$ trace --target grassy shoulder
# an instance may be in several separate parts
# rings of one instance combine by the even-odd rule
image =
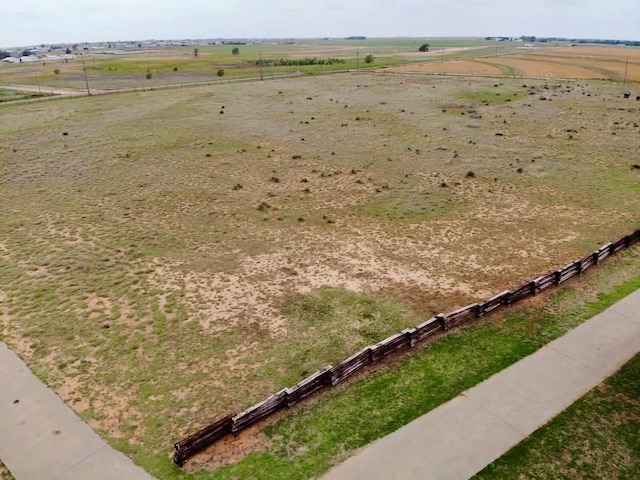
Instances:
[[[14,480],[14,478],[7,468],[2,462],[0,459],[0,480]]]
[[[135,460],[159,478],[234,479],[268,478],[273,479],[303,479],[316,477],[347,458],[359,448],[393,431],[524,357],[588,319],[640,287],[640,275],[637,251],[627,253],[582,279],[538,300],[533,304],[514,308],[503,314],[441,337],[417,352],[403,359],[380,366],[373,372],[341,388],[321,395],[315,402],[297,408],[283,419],[264,429],[269,441],[265,451],[250,454],[237,463],[212,471],[203,464],[200,470],[196,458],[188,473],[173,467],[167,458],[129,449]],[[313,308],[305,303],[304,309]]]
[[[475,476],[475,480],[492,479],[581,479],[585,478],[640,479],[640,357],[639,353],[618,372],[575,403],[546,426],[538,430],[502,457]]]
[[[27,99],[44,97],[46,96],[50,96],[50,94],[44,93],[29,93],[6,89],[0,89],[0,103],[5,102]]]

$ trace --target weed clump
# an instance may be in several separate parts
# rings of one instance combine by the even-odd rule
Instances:
[[[266,212],[273,209],[273,207],[268,203],[264,201],[263,201],[258,205],[257,210],[262,212]]]
[[[476,176],[474,172],[472,171],[468,171],[466,175],[467,178],[475,178]]]

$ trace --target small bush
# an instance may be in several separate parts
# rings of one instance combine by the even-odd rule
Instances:
[[[369,64],[374,62],[374,58],[372,54],[370,52],[365,58],[365,63]]]
[[[148,80],[152,79],[153,75],[148,69],[145,75],[145,78]]]
[[[223,70],[222,68],[217,71],[217,76],[222,77],[223,77],[225,73],[224,68]]]
[[[60,74],[61,70],[60,72],[60,69],[56,68],[53,72],[57,75]]]
[[[257,208],[259,211],[264,212],[268,211],[272,209],[272,206],[266,202],[265,203],[264,201],[260,203]]]
[[[467,171],[466,177],[469,178],[475,178],[476,175],[475,174],[473,171],[469,171],[468,173]]]
[[[174,67],[173,70],[175,72],[179,71],[178,70],[178,67]]]

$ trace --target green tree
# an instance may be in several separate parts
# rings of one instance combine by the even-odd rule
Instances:
[[[148,69],[145,75],[145,78],[148,80],[152,79],[153,75],[151,71],[149,70]]]
[[[72,52],[70,48],[66,48],[65,53],[66,54],[68,55],[72,53],[70,52]]]
[[[422,52],[428,52],[429,50],[429,43],[425,43],[419,47],[419,51]]]
[[[217,76],[221,77],[225,75],[224,68],[223,70],[222,68],[217,71]]]
[[[239,55],[239,49],[238,47],[234,47],[232,50],[232,55]]]
[[[369,64],[374,62],[374,58],[372,54],[370,53],[366,55],[365,59],[365,63]]]
[[[197,59],[199,52],[199,48],[197,47],[195,48],[194,49],[194,57],[196,57]]]

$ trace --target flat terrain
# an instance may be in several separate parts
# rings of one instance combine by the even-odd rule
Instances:
[[[194,55],[194,47],[140,48],[136,50],[120,51],[113,49],[74,51],[78,58],[69,60],[54,60],[20,64],[0,64],[0,84],[37,85],[48,91],[50,87],[86,90],[85,69],[90,89],[94,91],[149,87],[171,84],[180,84],[249,78],[258,78],[261,74],[258,62],[263,61],[262,75],[267,76],[297,73],[320,74],[338,70],[397,65],[441,59],[463,58],[515,51],[517,42],[502,42],[496,46],[496,42],[473,39],[440,39],[431,40],[409,39],[328,40],[306,40],[301,43],[281,44],[215,45],[198,47],[198,57]],[[419,52],[418,48],[426,41],[430,46],[430,52]],[[368,54],[374,55],[371,63],[364,62]],[[240,49],[237,55],[231,54],[234,48]],[[225,74],[221,77],[217,74],[221,68]]]
[[[346,74],[342,75],[63,100],[35,105],[6,106],[0,109],[0,229],[0,334],[58,394],[115,445],[133,454],[166,456],[172,442],[219,416],[241,409],[319,368],[426,317],[486,297],[575,258],[638,227],[640,216],[637,104],[620,96],[621,86],[593,82],[533,81]]]
[[[634,47],[586,46],[565,47],[548,48],[520,48],[519,52],[506,55],[486,56],[482,58],[454,60],[390,67],[389,71],[400,72],[453,74],[499,76],[512,76],[546,78],[581,79],[605,79],[621,82],[625,79],[625,70],[627,81],[640,81],[640,48]]]

